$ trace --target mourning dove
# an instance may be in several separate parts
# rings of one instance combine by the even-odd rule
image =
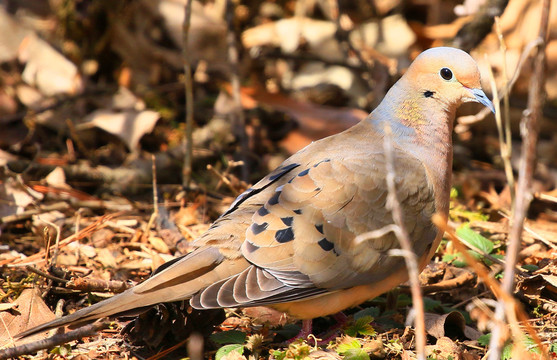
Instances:
[[[208,230],[193,242],[194,251],[159,268],[152,277],[125,292],[69,315],[20,333],[20,337],[64,325],[80,323],[166,302],[190,299],[190,304],[198,309],[267,305],[301,319],[310,319],[338,312],[377,296],[407,280],[408,276],[403,258],[388,255],[389,250],[400,247],[392,231],[380,237],[357,242],[356,236],[393,224],[391,212],[387,209],[386,160],[383,146],[386,124],[392,129],[395,181],[405,227],[410,236],[421,270],[430,261],[443,235],[431,222],[433,213],[448,214],[452,159],[452,131],[456,108],[463,102],[479,102],[493,110],[493,106],[481,89],[479,72],[475,61],[466,52],[452,48],[440,47],[427,50],[418,56],[401,79],[390,89],[381,103],[367,118],[346,131],[312,143],[289,158],[276,169],[237,198],[226,212],[216,220]]]

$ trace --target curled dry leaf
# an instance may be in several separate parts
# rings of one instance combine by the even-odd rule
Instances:
[[[464,336],[471,340],[475,340],[482,335],[480,332],[466,325],[465,317],[459,311],[452,311],[452,312],[442,315],[427,313],[425,315],[426,332],[430,335],[438,339],[445,337],[457,338]]]

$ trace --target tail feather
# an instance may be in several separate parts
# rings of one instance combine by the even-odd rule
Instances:
[[[152,306],[164,302],[169,302],[190,299],[194,294],[217,281],[236,274],[245,269],[249,264],[244,260],[225,260],[221,253],[215,248],[200,248],[189,254],[179,261],[167,267],[142,283],[124,292],[86,308],[79,310],[74,313],[27,330],[16,336],[20,338],[66,325],[84,324],[105,317],[115,317],[133,310]]]

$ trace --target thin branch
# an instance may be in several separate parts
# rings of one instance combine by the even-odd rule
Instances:
[[[57,282],[65,284],[70,280],[63,279],[44,272],[32,266],[28,265],[24,267],[29,271],[34,273],[40,276],[56,282]]]
[[[0,350],[0,360],[18,357],[22,355],[31,354],[43,349],[47,349],[76,340],[80,339],[84,337],[93,336],[98,332],[109,327],[111,322],[103,321],[90,324],[70,332],[63,334],[58,334],[48,338],[41,340],[13,347]]]
[[[510,231],[509,236],[510,242],[507,249],[506,258],[507,263],[505,267],[502,287],[505,292],[511,293],[514,283],[514,268],[519,254],[524,221],[531,201],[533,197],[532,182],[536,164],[536,152],[539,129],[539,120],[542,114],[542,108],[544,101],[543,89],[545,76],[546,58],[545,52],[548,32],[550,0],[543,0],[539,33],[538,37],[541,41],[534,58],[532,75],[530,79],[528,102],[528,108],[523,114],[521,122],[521,135],[523,142],[520,161],[516,197],[514,204]],[[496,325],[492,332],[490,347],[491,352],[489,360],[499,359],[504,341],[503,335],[505,326],[503,322],[505,311],[508,304],[505,300],[500,298],[497,306],[495,315]]]
[[[426,343],[425,320],[423,298],[419,281],[419,269],[418,260],[413,248],[409,235],[404,226],[404,222],[402,210],[396,194],[394,157],[394,148],[392,142],[392,131],[388,123],[385,127],[384,147],[386,158],[386,167],[387,173],[386,180],[388,189],[387,206],[392,211],[393,221],[397,228],[395,232],[401,246],[409,275],[413,306],[415,313],[415,324],[416,346],[417,358],[420,360],[425,360],[425,349]]]
[[[192,0],[187,0],[185,8],[185,17],[183,27],[183,58],[184,64],[185,86],[186,118],[186,133],[184,139],[184,149],[185,157],[184,162],[182,184],[184,188],[188,187],[191,180],[192,174],[193,144],[193,124],[194,118],[193,113],[194,109],[193,104],[193,86],[192,75],[191,58],[189,52],[189,48],[188,44],[189,40],[189,34],[191,19]]]
[[[495,107],[495,118],[497,127],[500,150],[501,157],[503,161],[505,173],[511,194],[511,203],[514,203],[515,195],[515,182],[511,163],[512,147],[512,142],[510,130],[510,119],[507,117],[505,119],[505,126],[503,127],[502,117],[500,109],[500,100],[492,68],[488,66],[490,82],[492,90],[494,107]],[[505,64],[506,55],[504,42],[502,36],[499,32],[500,28],[497,26],[500,41],[500,45],[502,49],[503,63]],[[503,65],[503,77],[505,84],[505,88],[507,85],[506,70],[506,66]],[[508,105],[508,91],[504,97],[504,101],[505,105]],[[505,109],[505,115],[508,116],[508,109]],[[497,20],[495,24],[500,24]]]

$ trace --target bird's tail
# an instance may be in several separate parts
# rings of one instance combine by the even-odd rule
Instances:
[[[207,247],[196,250],[178,261],[166,267],[161,271],[157,271],[154,275],[142,283],[124,292],[86,308],[79,310],[74,313],[27,330],[16,336],[20,338],[66,325],[81,325],[101,318],[115,316],[127,313],[133,310],[152,306],[164,302],[170,302],[188,299],[200,290],[222,279],[235,274],[245,268],[246,264],[225,261],[222,255],[217,249]]]

